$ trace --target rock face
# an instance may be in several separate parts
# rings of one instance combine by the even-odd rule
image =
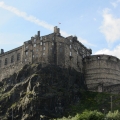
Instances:
[[[77,103],[80,99],[80,89],[86,89],[86,87],[84,83],[84,77],[82,73],[76,72],[75,70],[68,68],[70,69],[59,68],[61,67],[49,65],[49,66],[43,68],[42,69],[41,64],[34,64],[30,65],[25,65],[19,72],[12,75],[8,78],[5,79],[0,82],[0,119],[5,120],[34,120],[32,119],[37,120],[41,119],[46,120],[52,118],[60,117],[64,115],[67,110],[67,107],[71,104]]]

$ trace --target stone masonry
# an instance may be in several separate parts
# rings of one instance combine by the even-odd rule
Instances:
[[[119,93],[120,89],[120,60],[117,58],[113,56],[105,55],[90,55],[92,54],[92,50],[87,48],[80,42],[78,40],[76,36],[71,36],[65,37],[61,36],[60,32],[60,28],[54,27],[54,32],[50,34],[44,36],[40,36],[40,31],[38,31],[36,35],[29,40],[25,41],[23,45],[10,51],[6,52],[5,53],[3,49],[0,50],[0,81],[3,79],[8,77],[14,73],[18,71],[26,64],[40,63],[43,67],[51,64],[52,65],[57,65],[61,67],[68,68],[73,68],[77,71],[83,74],[84,74],[86,83],[88,88],[88,90],[101,92],[104,91],[114,92]]]
[[[15,72],[19,71],[25,64],[28,64],[40,62],[43,66],[50,64],[56,65],[67,68],[69,67],[73,68],[78,71],[83,73],[83,63],[82,61],[84,57],[89,56],[92,54],[92,50],[91,49],[87,49],[83,44],[79,42],[76,36],[71,36],[64,38],[66,37],[61,36],[60,31],[60,29],[56,27],[54,27],[54,32],[48,35],[42,36],[40,36],[40,31],[38,31],[37,35],[36,35],[29,40],[24,42],[25,43],[21,46],[15,49],[6,52],[5,53],[3,49],[1,49],[0,54],[0,81],[5,78],[10,76],[11,75]]]

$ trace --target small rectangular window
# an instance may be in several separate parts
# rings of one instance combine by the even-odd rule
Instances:
[[[14,61],[14,56],[11,56],[11,63],[15,62]]]
[[[36,42],[36,38],[34,38],[34,42]]]
[[[52,44],[53,45],[54,45],[53,41]]]
[[[42,45],[42,42],[40,42],[40,45]]]
[[[7,65],[8,61],[6,57],[5,60],[5,65]]]
[[[72,42],[72,40],[69,41]]]
[[[44,51],[43,54],[44,55],[45,55]]]
[[[0,59],[0,66],[1,68],[2,61]]]
[[[70,50],[72,48],[70,44]]]
[[[42,40],[42,37],[40,37],[40,40]]]
[[[53,39],[54,41],[54,36]]]
[[[45,47],[43,47],[43,50],[45,50]]]
[[[25,63],[27,60],[28,59],[25,59]]]
[[[26,46],[26,50],[28,47],[29,46]]]
[[[20,53],[18,53],[17,56],[17,61],[21,60],[20,59]]]
[[[72,53],[70,51],[70,56],[72,56]]]
[[[33,57],[34,59],[34,54]]]
[[[36,44],[34,44],[34,47],[36,47]]]
[[[27,52],[26,50],[25,55],[28,55],[28,51]]]
[[[63,50],[60,46],[60,52],[63,52]]]

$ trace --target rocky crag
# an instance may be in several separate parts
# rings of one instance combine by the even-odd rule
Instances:
[[[81,96],[80,91],[80,89],[86,89],[84,78],[83,74],[78,72],[71,68],[67,69],[58,67],[59,66],[50,65],[43,68],[40,64],[33,64],[29,65],[25,65],[19,72],[15,73],[8,78],[5,79],[0,82],[0,120],[39,120],[41,117],[41,120],[47,120],[53,118],[61,117],[66,114],[67,109],[69,105],[79,102]]]

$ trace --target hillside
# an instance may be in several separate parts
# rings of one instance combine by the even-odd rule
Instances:
[[[79,102],[80,100],[81,92],[80,94],[80,89],[86,89],[86,87],[84,83],[84,78],[82,74],[75,71],[75,70],[68,68],[70,69],[59,68],[61,67],[49,65],[49,66],[43,68],[42,69],[41,64],[33,64],[29,65],[25,65],[18,73],[15,73],[8,78],[4,79],[0,84],[0,118],[3,120],[12,120],[12,116],[15,120],[34,120],[39,120],[40,116],[45,118],[48,119],[52,118],[61,117],[66,114],[66,112],[69,106]]]

